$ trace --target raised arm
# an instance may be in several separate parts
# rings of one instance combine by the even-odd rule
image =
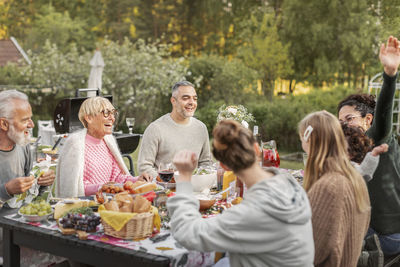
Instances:
[[[400,43],[395,37],[391,36],[388,39],[387,44],[382,44],[380,48],[379,58],[384,68],[384,72],[383,76],[384,80],[382,88],[377,101],[373,124],[368,131],[368,135],[373,138],[374,142],[378,145],[386,141],[386,140],[390,135],[392,130],[393,110],[393,100],[394,98],[398,67],[400,63]]]

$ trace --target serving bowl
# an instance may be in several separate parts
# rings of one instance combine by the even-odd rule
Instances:
[[[215,199],[205,200],[207,199],[199,199],[200,205],[199,210],[202,211],[206,210],[213,206],[216,201]]]
[[[53,214],[53,211],[47,214],[41,216],[37,215],[29,215],[21,213],[18,210],[18,214],[23,217],[26,221],[31,222],[38,222],[42,221],[47,220],[49,216]]]
[[[204,174],[198,174],[192,175],[191,181],[194,193],[195,192],[202,192],[206,189],[210,189],[211,188],[217,184],[217,172],[215,171],[210,172],[212,173]],[[179,180],[179,172],[175,172],[174,176],[175,180]]]
[[[156,183],[166,189],[175,189],[176,187],[176,183],[164,182],[156,181]]]
[[[217,173],[216,171],[208,174],[201,174],[193,175],[191,179],[191,182],[193,187],[193,191],[197,192],[201,192],[205,190],[205,189],[209,189],[216,185],[217,181]]]

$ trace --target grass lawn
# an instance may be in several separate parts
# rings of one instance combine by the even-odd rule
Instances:
[[[293,161],[289,161],[281,160],[280,165],[281,168],[297,170],[300,169],[304,169],[304,165],[303,162]]]

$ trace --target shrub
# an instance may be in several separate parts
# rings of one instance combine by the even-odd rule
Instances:
[[[341,87],[337,87],[330,90],[313,90],[308,94],[295,96],[275,97],[272,102],[264,100],[252,100],[246,103],[242,102],[229,104],[243,104],[254,116],[256,121],[253,125],[258,125],[262,136],[263,141],[265,141],[273,139],[277,141],[278,148],[287,151],[297,151],[301,150],[301,144],[299,140],[297,127],[301,119],[306,115],[311,112],[322,110],[326,110],[336,115],[336,108],[339,101],[352,92],[349,88]],[[205,123],[211,136],[212,130],[216,122],[219,107],[225,101],[210,101],[204,106],[196,111],[196,117]]]
[[[254,102],[247,105],[248,108],[256,118],[256,124],[259,125],[260,131],[264,141],[273,139],[277,141],[278,147],[288,151],[297,151],[301,150],[301,144],[299,140],[297,127],[302,118],[309,113],[321,110],[326,110],[336,115],[336,107],[340,100],[351,93],[350,89],[343,87],[337,87],[331,90],[313,90],[308,94],[296,96],[289,96],[285,98],[280,98],[276,97],[273,102]]]

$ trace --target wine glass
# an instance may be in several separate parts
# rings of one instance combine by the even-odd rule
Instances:
[[[158,172],[159,176],[162,181],[167,183],[171,181],[174,176],[174,169],[172,163],[160,163],[160,165],[158,167]]]
[[[129,131],[129,134],[132,134],[133,127],[135,123],[135,118],[129,117],[130,118],[126,118],[126,123],[128,127]]]

